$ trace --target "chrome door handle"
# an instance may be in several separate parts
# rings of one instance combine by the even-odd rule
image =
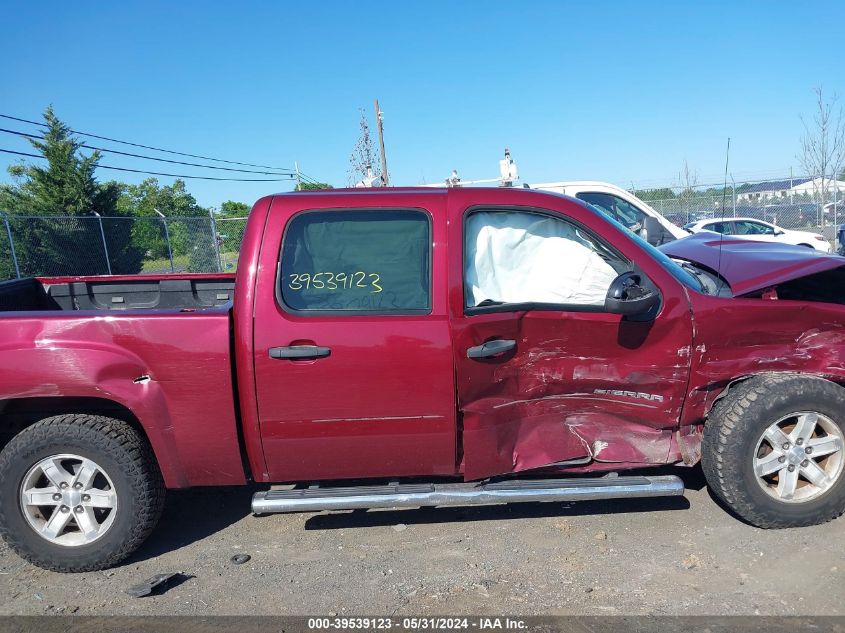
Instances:
[[[467,357],[475,359],[482,358],[487,358],[500,355],[515,349],[517,345],[515,340],[494,339],[478,346],[471,347],[467,349]]]

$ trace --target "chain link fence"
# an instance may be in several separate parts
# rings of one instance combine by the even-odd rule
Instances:
[[[841,200],[824,205],[824,212],[822,205],[811,200],[781,201],[764,200],[757,202],[734,201],[733,196],[728,196],[723,208],[722,196],[663,199],[647,201],[655,210],[678,226],[706,219],[743,217],[763,220],[787,229],[813,230],[829,226],[835,226],[844,220],[845,203]]]
[[[700,220],[720,218],[751,218],[765,221],[786,229],[820,232],[829,239],[833,238],[840,223],[845,222],[845,182],[829,177],[822,179],[805,177],[763,181],[739,185],[731,184],[722,193],[721,186],[715,193],[713,189],[668,187],[675,196],[670,198],[653,197],[648,190],[634,192],[668,220],[681,227]]]
[[[224,272],[233,272],[237,267],[240,248],[246,226],[246,218],[226,218],[217,221],[218,241],[220,245],[220,256],[221,270]]]
[[[155,274],[189,272],[234,272],[237,268],[240,246],[247,218],[173,217],[21,216],[0,214],[0,279],[35,276],[46,276]]]
[[[233,272],[237,269],[239,253],[247,218],[187,217],[163,217],[33,216],[5,215],[0,212],[0,279],[34,276],[159,274],[185,272]],[[675,197],[656,198],[654,190],[633,191],[658,212],[679,227],[704,219],[742,217],[763,220],[784,228],[820,232],[833,243],[839,223],[845,222],[845,182],[828,178],[822,194],[818,178],[792,178],[729,186],[723,193],[721,185],[716,189],[668,187],[661,190]]]

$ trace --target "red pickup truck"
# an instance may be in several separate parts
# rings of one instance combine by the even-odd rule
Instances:
[[[338,190],[268,196],[256,202],[248,221],[236,277],[207,275],[25,279],[0,284],[0,532],[12,549],[36,565],[59,571],[93,570],[116,564],[140,545],[157,523],[167,488],[255,483],[254,513],[682,495],[682,480],[671,474],[617,476],[619,470],[701,462],[711,490],[742,519],[760,527],[802,526],[830,520],[845,510],[843,433],[845,417],[845,259],[796,247],[758,244],[705,233],[669,243],[660,251],[584,202],[562,196],[519,189]]]

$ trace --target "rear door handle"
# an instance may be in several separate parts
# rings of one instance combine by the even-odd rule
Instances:
[[[517,343],[513,340],[495,339],[478,346],[471,347],[467,349],[467,358],[487,358],[499,355],[516,349]]]
[[[269,349],[269,354],[270,358],[279,359],[314,359],[328,357],[331,352],[330,348],[308,345],[297,345],[299,346],[275,347]]]

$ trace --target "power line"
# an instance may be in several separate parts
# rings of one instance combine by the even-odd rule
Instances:
[[[308,175],[301,171],[300,172],[300,176],[307,182],[311,184],[317,185],[322,184],[321,182]]]
[[[199,159],[238,165],[268,169],[278,170],[290,172],[289,168],[276,167],[228,160],[221,159],[164,149],[146,145],[125,141],[103,136],[70,129],[69,131],[74,134],[141,148],[156,151]],[[50,127],[43,123],[9,115],[4,114],[0,114],[0,117],[7,119],[30,124],[42,127]]]
[[[110,149],[93,146],[83,142],[80,146],[89,149],[149,160],[202,168],[235,172],[260,174],[265,175],[281,175],[290,176],[293,174],[287,173],[248,170],[242,169],[199,164],[131,153]],[[26,133],[19,131],[0,128],[0,132],[7,133],[34,139],[45,140],[45,137]]]
[[[149,171],[97,164],[97,168],[107,169],[126,172],[130,172],[151,175],[189,179],[196,179],[218,181],[251,182],[280,182],[293,180],[292,178],[264,179],[255,179],[233,178],[203,176],[175,174]],[[0,148],[0,152],[22,156],[43,159],[46,157],[35,154],[5,149]]]
[[[298,174],[303,184],[307,184],[314,185],[319,185],[320,183],[312,177],[308,176],[301,171],[299,171]]]

